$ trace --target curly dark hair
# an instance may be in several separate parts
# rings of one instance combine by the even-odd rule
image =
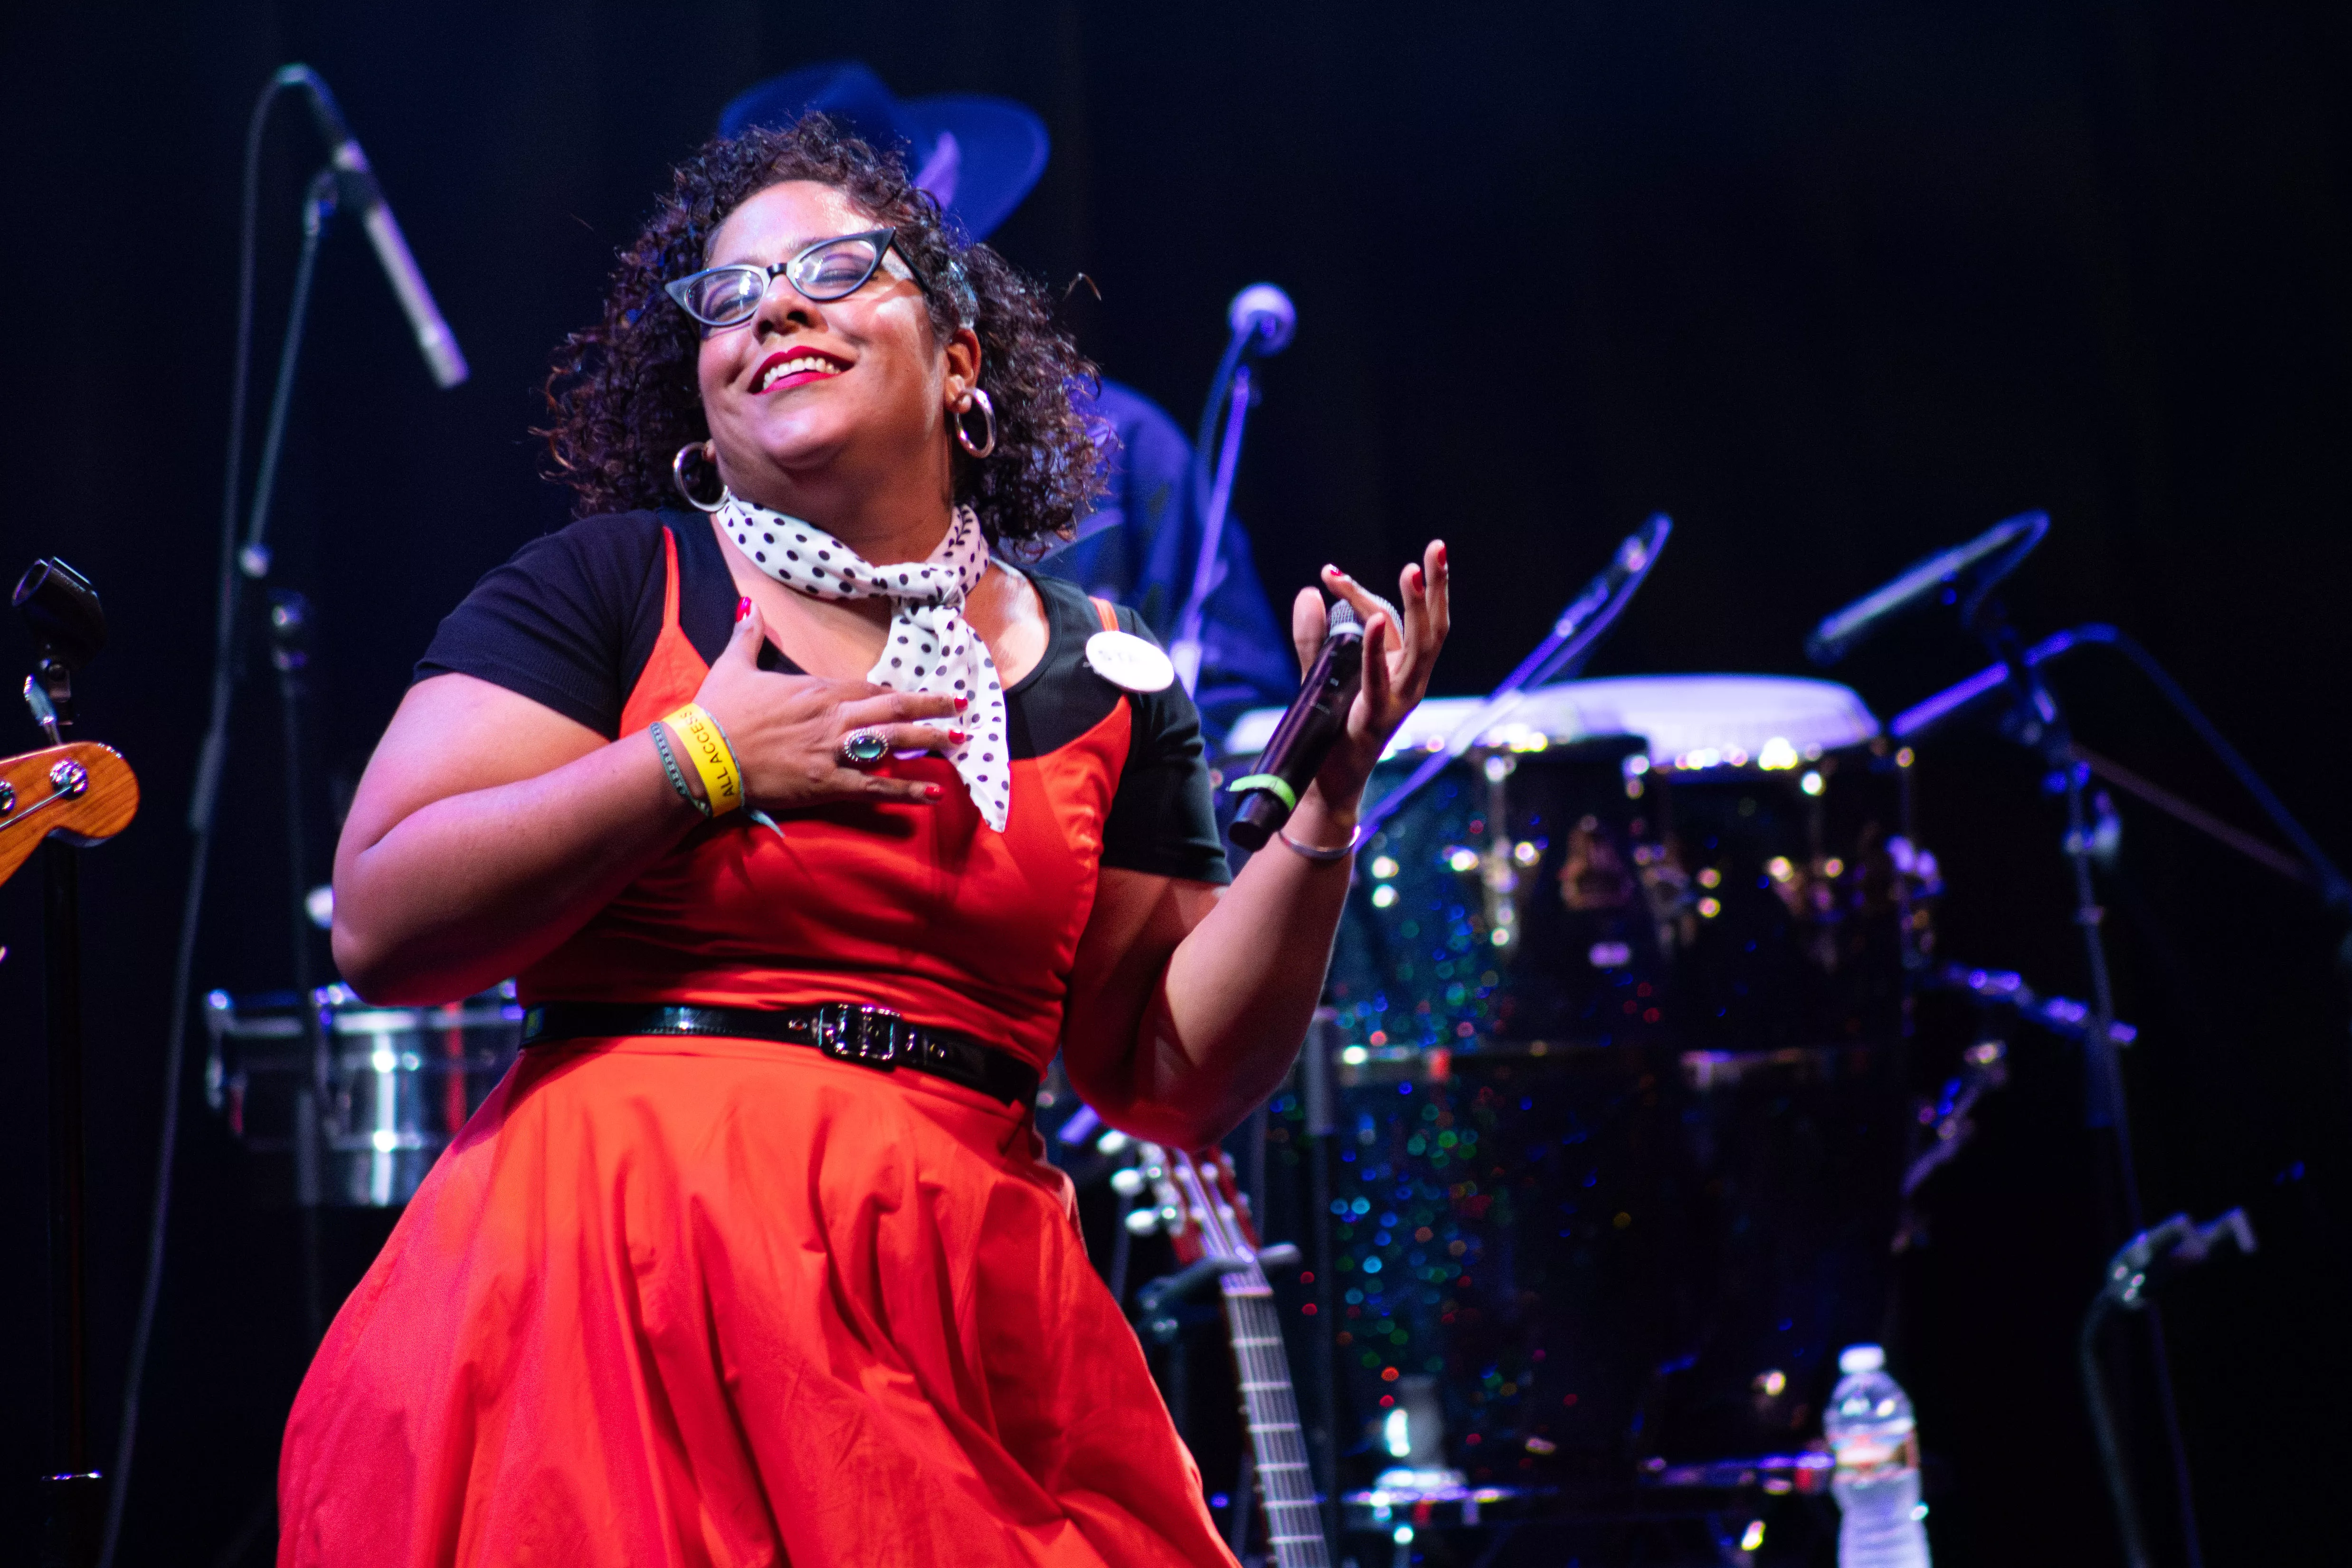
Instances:
[[[998,446],[984,462],[955,451],[956,499],[974,509],[991,542],[1066,538],[1092,503],[1114,438],[1105,425],[1077,414],[1069,396],[1074,384],[1100,385],[1096,369],[1053,319],[1046,293],[985,245],[969,243],[946,223],[935,199],[911,184],[898,151],[876,149],[816,112],[788,127],[711,140],[675,170],[672,188],[632,245],[621,252],[598,325],[570,333],[557,351],[546,387],[551,424],[541,430],[554,464],[546,476],[575,490],[575,516],[663,506],[677,500],[670,464],[679,447],[709,437],[697,380],[699,329],[664,292],[663,284],[707,266],[708,246],[722,221],[747,198],[775,184],[806,179],[836,188],[879,224],[896,226],[896,245],[922,284],[935,333],[944,338],[970,321],[982,344],[981,384],[993,403]]]

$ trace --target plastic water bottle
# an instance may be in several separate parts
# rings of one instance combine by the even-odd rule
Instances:
[[[1823,1422],[1837,1461],[1832,1488],[1842,1511],[1838,1554],[1839,1568],[1928,1568],[1930,1557],[1923,1523],[1927,1510],[1921,1501],[1916,1422],[1910,1399],[1885,1369],[1885,1354],[1878,1344],[1857,1344],[1844,1349],[1838,1361],[1842,1374]]]

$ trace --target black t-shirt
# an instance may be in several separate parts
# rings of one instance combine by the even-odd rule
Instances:
[[[590,517],[530,542],[485,577],[440,626],[415,672],[415,680],[460,672],[515,691],[609,738],[617,738],[622,712],[662,630],[666,582],[663,526],[677,540],[680,630],[706,661],[716,661],[731,635],[738,594],[713,529],[701,515],[644,511]],[[1033,574],[1048,619],[1049,647],[1036,668],[1006,689],[1008,736],[1014,759],[1044,755],[1087,731],[1123,697],[1134,704],[1133,739],[1104,830],[1102,865],[1222,884],[1230,875],[1215,823],[1196,709],[1180,684],[1157,693],[1122,694],[1086,666],[1084,642],[1101,626],[1092,603],[1073,584]],[[771,645],[762,649],[761,668],[798,673]],[[1117,616],[1120,628],[1150,639],[1150,631],[1123,606]]]

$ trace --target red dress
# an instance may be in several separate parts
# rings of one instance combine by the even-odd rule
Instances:
[[[644,1037],[532,1047],[442,1157],[323,1342],[289,1417],[279,1480],[280,1564],[553,1564],[562,1568],[748,1568],[756,1564],[1231,1564],[1131,1330],[1086,1258],[1067,1179],[1047,1163],[1028,1112],[922,1072],[879,1072],[789,1044]],[[1075,661],[1091,616],[1073,589],[1040,582],[1054,627],[1045,663],[1009,692],[1013,722],[1059,742],[1030,755],[1014,733],[1012,818],[1003,836],[986,828],[943,760],[890,764],[950,786],[937,806],[850,805],[783,818],[783,838],[735,819],[705,826],[520,982],[525,999],[667,1001],[753,1006],[852,1000],[973,1036],[1042,1068],[1056,1047],[1063,995],[1124,771],[1139,752],[1136,708]],[[627,734],[691,696],[709,666],[680,626],[677,540],[662,533],[662,624],[617,724]]]

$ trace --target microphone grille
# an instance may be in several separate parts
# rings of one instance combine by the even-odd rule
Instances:
[[[1349,601],[1339,599],[1331,604],[1327,619],[1327,635],[1360,625],[1360,618]]]

